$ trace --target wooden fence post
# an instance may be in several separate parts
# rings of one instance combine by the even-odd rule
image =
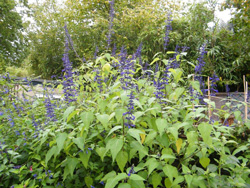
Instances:
[[[208,82],[207,80],[208,86],[208,99],[211,100],[210,89],[210,77],[208,77]],[[209,117],[209,121],[211,118],[211,106],[209,103],[208,108],[208,112],[209,114],[208,113]]]
[[[244,82],[244,91],[245,105],[245,120],[247,120],[248,116],[248,105],[247,101],[248,91],[248,82]]]

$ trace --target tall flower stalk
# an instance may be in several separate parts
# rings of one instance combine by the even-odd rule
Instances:
[[[167,20],[165,21],[166,23],[165,30],[164,45],[164,49],[166,52],[167,48],[167,47],[169,43],[169,36],[170,32],[172,29],[171,21],[172,22],[173,21],[172,18],[172,14],[170,11],[167,16]]]
[[[72,62],[70,62],[69,57],[69,44],[67,34],[66,35],[65,38],[65,52],[63,58],[62,57],[64,69],[63,70],[64,74],[63,87],[63,91],[65,99],[65,101],[68,103],[70,103],[77,100],[75,98],[76,93],[75,86],[73,79],[72,66]],[[67,27],[65,24],[65,34],[66,32],[67,33]]]
[[[110,9],[109,16],[110,20],[109,21],[109,25],[107,37],[107,49],[109,49],[111,45],[111,40],[113,32],[114,34],[113,27],[113,22],[115,13],[114,10],[114,0],[112,0],[108,3],[110,3]]]

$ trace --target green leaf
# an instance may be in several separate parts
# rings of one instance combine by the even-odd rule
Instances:
[[[52,156],[58,152],[58,147],[56,146],[52,146],[54,147],[50,148],[46,155],[45,160],[45,161],[46,166],[49,160],[50,160]]]
[[[192,175],[184,175],[184,177],[188,185],[188,187],[192,188],[191,187],[191,184],[193,177]]]
[[[146,166],[148,166],[148,176],[152,173],[154,169],[156,169],[159,165],[160,164],[155,158],[151,158],[148,160],[147,161],[145,165]]]
[[[152,176],[152,180],[153,188],[157,188],[158,186],[159,184],[160,186],[162,178],[158,173],[154,173]]]
[[[107,151],[106,148],[102,147],[98,148],[96,148],[96,151],[101,158],[102,162],[104,158]]]
[[[113,161],[114,162],[116,158],[117,155],[122,148],[123,144],[123,139],[111,138],[113,139],[110,139],[107,145],[111,152],[112,157]]]
[[[138,181],[144,181],[145,179],[140,176],[136,174],[130,174],[132,175],[128,178],[131,180]]]
[[[129,178],[128,182],[132,187],[133,188],[145,188],[145,185],[143,181],[139,181],[131,180]]]
[[[91,123],[92,123],[94,119],[94,115],[93,112],[84,112],[80,114],[81,119],[86,127],[89,127]]]
[[[128,177],[126,173],[119,173],[118,175],[107,180],[107,182],[105,186],[105,188],[114,188],[118,183],[120,181]]]
[[[66,134],[68,133],[59,133],[57,136],[56,141],[58,148],[58,154],[60,152],[64,145],[65,140],[66,140],[68,135]]]
[[[116,172],[114,171],[112,171],[110,172],[104,176],[101,180],[101,181],[105,181],[115,176],[116,176]]]
[[[168,126],[167,120],[166,119],[162,119],[158,118],[157,120],[156,118],[156,122],[157,128],[160,134],[160,137],[165,131],[165,130]]]
[[[125,166],[128,160],[128,153],[126,151],[122,151],[122,149],[118,154],[116,158],[116,161],[121,171],[123,172]]]
[[[198,140],[198,134],[194,131],[189,131],[186,136],[187,136],[187,139],[190,145],[196,144],[196,143]]]
[[[167,159],[176,159],[176,157],[172,155],[168,154],[163,154],[160,159],[162,160]]]
[[[175,82],[178,83],[183,73],[181,70],[182,69],[177,68],[179,69],[169,69],[169,70],[172,74],[174,77]]]
[[[73,138],[72,140],[83,152],[84,148],[84,144],[85,140],[83,137],[79,137],[77,138]]]
[[[154,140],[157,135],[157,132],[153,130],[151,131],[150,132],[146,137],[145,139],[145,143],[148,143]]]
[[[169,129],[168,127],[168,130],[174,137],[176,141],[178,138],[178,128],[176,127],[170,127]]]
[[[142,109],[143,110],[144,110],[140,102],[140,101],[134,99],[133,101],[134,105],[135,105]]]
[[[97,119],[101,122],[105,129],[107,129],[109,120],[109,115],[106,114],[100,115],[101,114],[97,115]]]
[[[179,88],[175,89],[176,90],[172,93],[171,93],[169,97],[171,101],[172,100],[177,101],[183,93],[185,90],[185,88],[181,88],[183,87]]]
[[[116,126],[112,128],[107,136],[107,137],[111,134],[117,130],[122,129],[122,126]]]
[[[131,185],[127,183],[120,183],[118,187],[119,188],[131,188]]]
[[[172,183],[169,178],[165,178],[164,183],[165,187],[167,188],[171,188],[172,184]]]
[[[139,143],[141,143],[140,136],[140,134],[145,134],[145,133],[137,129],[131,128],[128,130],[128,134],[135,138]]]
[[[148,150],[146,149],[147,147],[142,146],[141,143],[139,143],[138,141],[135,141],[131,142],[131,143],[130,147],[134,150],[136,151],[134,152],[139,151],[139,160],[141,161],[144,156],[148,155]]]
[[[150,64],[151,65],[155,63],[155,62],[160,60],[158,57],[154,59]]]
[[[116,109],[115,112],[115,116],[118,122],[120,122],[123,116],[123,115],[126,111],[126,109]]]
[[[240,152],[246,150],[248,150],[248,147],[246,145],[242,145],[244,146],[241,146],[235,150],[234,151],[232,155],[235,155]]]
[[[200,132],[204,142],[209,146],[212,146],[212,139],[210,135],[212,131],[212,125],[211,125],[207,123],[201,123],[198,127],[199,132]]]
[[[67,120],[69,115],[74,111],[75,107],[76,106],[71,106],[67,108],[64,113],[63,118],[65,122]]]
[[[205,168],[210,164],[210,159],[206,157],[202,157],[202,159],[201,157],[199,161],[201,165]]]
[[[168,175],[169,180],[172,182],[173,182],[173,178],[176,178],[178,175],[178,171],[176,167],[166,164],[163,168],[163,172],[164,172],[167,177]]]
[[[65,164],[66,165],[64,171],[63,180],[64,180],[66,179],[68,174],[72,175],[70,176],[72,177],[74,172],[74,168],[75,169],[77,164],[79,163],[78,159],[69,157],[67,157]]]
[[[86,176],[84,179],[85,183],[87,186],[88,188],[92,187],[90,186],[93,185],[93,180],[90,176]]]
[[[71,112],[67,118],[67,121],[65,122],[69,122],[77,113],[79,113],[80,110],[76,110],[72,112]]]
[[[84,152],[80,152],[80,160],[83,164],[86,169],[88,166],[88,162],[91,155],[91,151],[88,151],[87,153],[83,151]]]

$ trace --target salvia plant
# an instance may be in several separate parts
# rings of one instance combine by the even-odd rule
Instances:
[[[204,96],[204,79],[202,75],[202,69],[204,65],[205,45],[202,46],[198,60],[194,70],[194,76],[185,74],[181,67],[173,67],[171,58],[168,54],[177,54],[175,58],[181,66],[184,56],[175,52],[168,52],[160,58],[156,57],[150,62],[142,62],[143,45],[140,45],[134,54],[127,54],[126,47],[112,55],[106,52],[96,54],[96,58],[84,62],[86,68],[80,75],[74,74],[68,54],[69,50],[69,38],[66,33],[65,46],[65,53],[62,60],[64,66],[62,83],[57,86],[57,90],[61,90],[61,99],[55,99],[48,88],[41,99],[28,94],[26,86],[14,92],[16,82],[7,75],[1,75],[0,82],[0,187],[48,187],[129,188],[159,187],[174,188],[185,187],[189,188],[224,187],[249,187],[250,183],[249,156],[249,137],[250,121],[242,121],[240,111],[233,112],[237,123],[227,127],[218,119],[209,119],[207,105],[200,102],[200,96]],[[217,78],[214,74],[212,81],[214,92]],[[205,102],[214,108],[214,103],[205,98]]]

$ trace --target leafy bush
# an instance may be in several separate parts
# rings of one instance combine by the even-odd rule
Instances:
[[[207,107],[200,104],[201,91],[198,83],[191,75],[185,76],[180,68],[173,69],[171,63],[165,59],[156,58],[147,69],[140,62],[136,55],[127,57],[124,51],[117,58],[105,53],[94,62],[89,61],[85,63],[79,76],[72,76],[72,68],[66,51],[64,58],[64,80],[58,88],[63,88],[63,100],[54,100],[46,88],[42,99],[28,97],[24,94],[16,97],[10,92],[14,83],[6,76],[1,76],[1,85],[0,128],[0,162],[0,187],[7,187],[103,187],[110,188],[117,187],[121,188],[166,187],[242,187],[250,185],[249,172],[249,145],[247,132],[250,127],[249,121],[239,127],[232,127],[222,126],[219,121],[212,121],[207,118]],[[235,116],[237,120],[241,120],[238,111]],[[87,68],[93,66],[94,72]],[[206,102],[212,105],[206,98]],[[159,68],[158,64],[164,65]]]

